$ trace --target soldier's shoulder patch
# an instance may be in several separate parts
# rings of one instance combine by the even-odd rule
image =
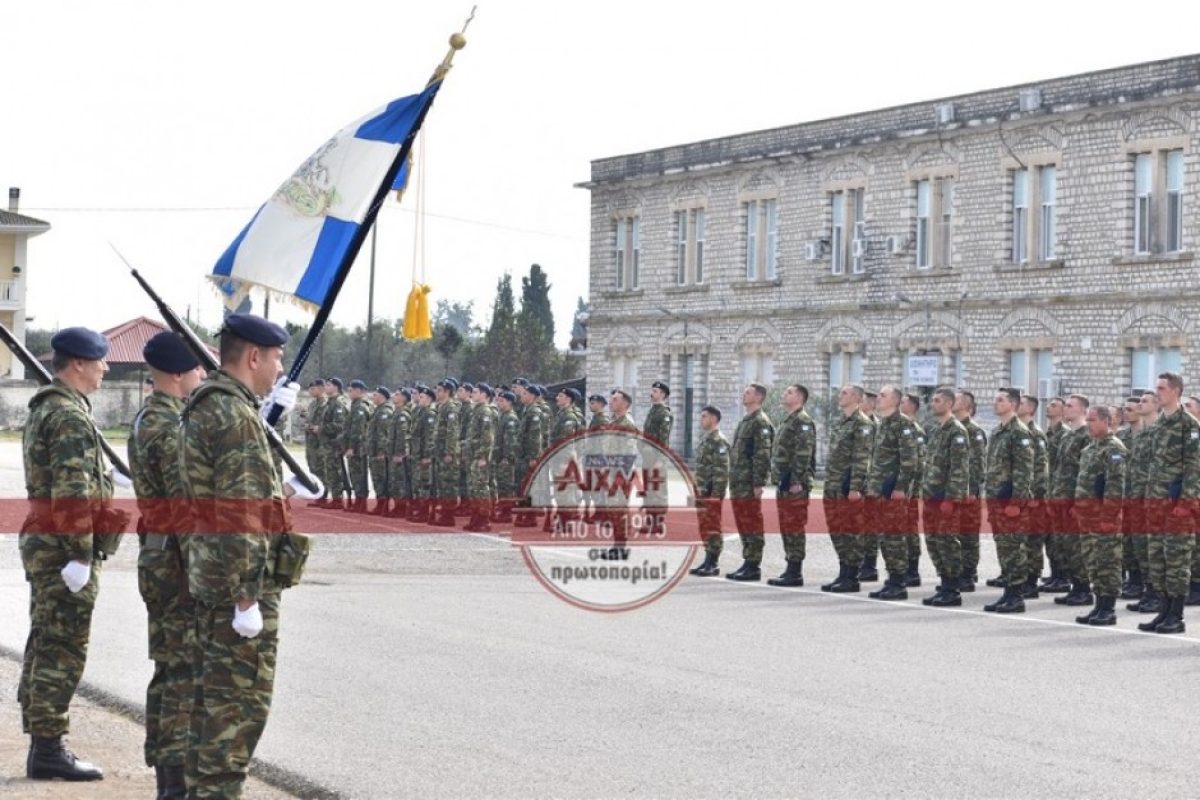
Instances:
[[[771,432],[769,428],[764,427],[760,430],[760,434],[764,436],[770,435]]]
[[[901,436],[912,436],[912,431],[909,427],[905,427],[901,429]]]
[[[1046,443],[1044,440],[1038,439],[1037,441],[1037,445],[1038,447],[1043,449],[1046,447]]]
[[[724,446],[720,446],[717,451],[719,455],[723,455],[727,453],[728,449],[728,448]]]
[[[957,435],[953,438],[954,443],[961,444],[966,444],[966,438],[961,435]]]
[[[516,420],[512,419],[509,419],[506,423],[507,428],[508,427],[514,427],[516,424]]]
[[[1120,451],[1111,453],[1111,461],[1119,461],[1123,460],[1123,455]]]
[[[863,426],[861,429],[861,433],[865,435],[871,433],[872,429],[870,426]]]
[[[1192,430],[1190,434],[1190,438],[1194,440],[1200,439],[1200,430]]]
[[[1028,447],[1031,443],[1031,439],[1027,438],[1028,437],[1020,439],[1020,444],[1024,447]]]
[[[801,423],[800,428],[803,431],[807,431],[811,429],[812,427],[810,424],[806,423]]]
[[[985,437],[983,433],[979,432],[975,434],[974,438],[978,441],[983,441]]]
[[[448,419],[455,419],[456,417],[456,413],[452,411],[447,415]]]

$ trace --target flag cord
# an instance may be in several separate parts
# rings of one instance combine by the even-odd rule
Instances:
[[[413,284],[425,283],[425,173],[426,169],[425,146],[425,135],[422,133],[418,135],[419,140],[416,157],[417,162],[415,166],[416,176],[416,195],[414,207],[414,240],[412,278]]]

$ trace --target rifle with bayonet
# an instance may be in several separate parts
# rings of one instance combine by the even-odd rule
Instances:
[[[129,269],[134,278],[157,306],[160,314],[171,329],[181,337],[200,362],[209,371],[215,370],[220,366],[209,348],[202,342],[194,331],[186,324],[178,316],[154,290],[132,265],[117,251],[118,255]],[[318,485],[287,447],[271,425],[264,425],[271,446],[301,483],[312,493],[318,492]]]
[[[43,364],[24,346],[6,326],[0,324],[0,339],[22,363],[30,374],[43,386],[52,383],[53,377]],[[92,425],[95,430],[101,446],[112,465],[122,474],[127,477],[132,477],[128,467],[100,432],[93,419]]]

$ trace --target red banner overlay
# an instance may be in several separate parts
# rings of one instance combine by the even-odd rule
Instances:
[[[597,508],[519,507],[513,509],[513,522],[492,522],[492,533],[510,534],[516,544],[587,546],[616,542],[655,544],[697,545],[704,535],[739,533],[861,533],[902,535],[919,532],[934,535],[976,531],[1027,534],[1192,534],[1200,528],[1200,501],[1180,500],[1073,501],[1005,502],[945,502],[898,500],[769,500],[702,501],[707,507]],[[195,501],[115,499],[106,504],[77,500],[0,499],[0,533],[18,531],[89,533],[101,526],[105,507],[127,512],[132,518],[127,530],[134,531],[142,517],[149,532],[194,532],[269,533],[283,530],[285,513],[295,532],[314,534],[462,534],[468,518],[458,518],[456,528],[411,521],[406,518],[315,507],[307,501],[280,501],[244,500]]]

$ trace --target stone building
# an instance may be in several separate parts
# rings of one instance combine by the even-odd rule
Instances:
[[[929,386],[946,382],[976,391],[985,421],[996,386],[1015,385],[1044,398],[1071,391],[1113,404],[1169,368],[1200,381],[1200,361],[1189,345],[1200,316],[1195,250],[1200,243],[1200,54],[1061,78],[593,161],[590,180],[580,185],[591,192],[590,310],[586,364],[589,386],[632,389],[643,412],[650,382],[665,378],[673,386],[676,450],[690,453],[699,425],[685,426],[684,414],[712,402],[731,420],[740,419],[740,390],[751,379],[778,386],[801,381],[819,399],[838,384]]]

